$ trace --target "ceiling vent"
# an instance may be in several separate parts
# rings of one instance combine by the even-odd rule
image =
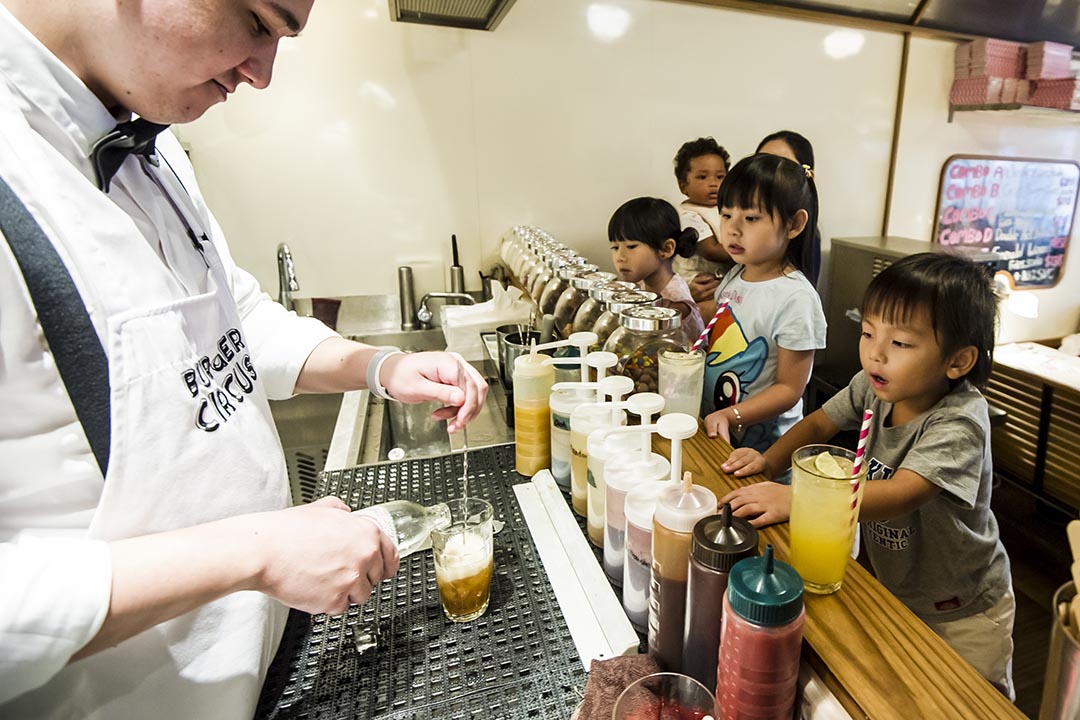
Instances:
[[[494,30],[516,0],[389,0],[390,18],[395,21],[479,30]]]

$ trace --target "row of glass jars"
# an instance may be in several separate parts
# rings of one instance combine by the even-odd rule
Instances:
[[[654,293],[637,289],[633,283],[615,280],[614,274],[602,272],[541,229],[530,226],[515,226],[504,238],[500,251],[502,258],[536,303],[542,314],[554,314],[556,330],[565,338],[572,332],[591,331],[597,333],[599,346],[619,357],[616,373],[634,379],[636,392],[657,392],[658,358],[661,349],[670,348],[685,350],[690,344],[681,326],[681,316],[676,309],[655,306],[660,298]]]

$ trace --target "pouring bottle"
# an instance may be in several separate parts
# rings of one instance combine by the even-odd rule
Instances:
[[[603,427],[623,425],[626,421],[625,404],[621,399],[632,391],[633,383],[630,379],[622,376],[605,377],[600,385],[599,392],[602,396],[614,398],[610,401],[594,402],[580,404],[571,411],[570,422],[571,477],[571,496],[573,509],[578,516],[587,517],[588,457],[588,437],[594,431]]]
[[[690,472],[683,474],[682,483],[674,482],[658,496],[653,523],[653,558],[650,590],[649,651],[665,671],[680,672],[685,618],[690,549],[693,529],[698,521],[716,512],[716,498],[712,490],[692,484]],[[681,440],[691,437],[698,430],[698,421],[691,416],[675,413],[664,417],[673,424],[678,424],[671,448],[671,469],[674,481],[682,467]]]
[[[664,398],[656,393],[638,393],[627,397],[626,410],[640,419],[638,425],[624,430],[636,430],[632,433],[622,432],[612,434],[615,428],[610,426],[593,431],[587,439],[587,536],[595,546],[603,548],[605,543],[606,465],[610,459],[631,452],[650,442],[650,436],[647,430],[642,430],[642,425],[651,427],[652,418],[664,408]]]
[[[747,520],[733,516],[730,504],[725,504],[720,514],[704,518],[694,525],[687,590],[687,608],[684,632],[682,672],[694,678],[715,693],[722,610],[722,599],[726,593],[730,571],[737,561],[758,555],[758,532]]]
[[[553,385],[549,400],[551,415],[551,472],[557,483],[564,489],[569,489],[571,481],[570,428],[570,416],[574,408],[585,402],[595,402],[603,399],[597,397],[600,385],[608,370],[616,364],[618,357],[611,353],[593,352],[581,359],[577,359],[582,365],[582,376],[586,377],[589,369],[595,370],[598,380],[594,382],[557,382]]]
[[[638,451],[618,454],[608,460],[604,471],[605,493],[604,520],[604,549],[603,566],[610,582],[615,586],[623,585],[626,548],[626,515],[624,509],[628,492],[640,483],[654,483],[666,480],[670,473],[670,462],[662,455],[651,451],[652,434],[659,431],[660,424],[647,424],[639,426],[614,429],[611,434],[623,433],[639,439]],[[651,561],[651,528],[652,520],[651,513],[646,521],[650,546],[650,561],[644,568],[644,586],[647,591]],[[647,604],[643,604],[646,617],[642,624],[643,629],[647,624]]]
[[[799,671],[805,616],[802,579],[790,565],[774,559],[772,546],[767,544],[764,556],[744,559],[734,565],[729,576],[728,590],[724,597],[718,668],[716,699],[723,718],[787,719],[793,717]]]

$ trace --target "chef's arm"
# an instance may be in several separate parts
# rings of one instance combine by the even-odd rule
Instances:
[[[399,353],[379,356],[378,365],[371,369],[372,381],[375,375],[391,398],[408,403],[435,401],[443,406],[432,415],[436,419],[449,419],[448,430],[455,432],[471,420],[483,406],[488,387],[486,382],[477,370],[455,353],[443,352],[426,352],[407,354]],[[350,391],[368,387],[369,367],[377,352],[376,348],[335,336],[322,341],[311,351],[299,372],[294,390],[298,393],[322,393]]]
[[[71,657],[72,661],[97,653],[152,627],[233,592],[251,590],[264,592],[289,606],[311,613],[342,614],[351,603],[364,603],[377,583],[397,572],[397,551],[370,520],[352,514],[346,504],[333,497],[281,511],[244,515],[173,531],[111,542],[112,582],[108,613],[94,638]]]

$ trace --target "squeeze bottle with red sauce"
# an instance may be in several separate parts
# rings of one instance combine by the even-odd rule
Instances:
[[[724,600],[720,646],[719,650],[716,699],[724,720],[790,720],[794,712],[805,616],[802,579],[790,565],[774,559],[772,546],[768,544],[764,556],[744,559],[735,564],[729,573],[728,590]]]
[[[682,671],[715,692],[723,599],[727,589],[729,573],[737,561],[758,555],[758,534],[756,528],[743,518],[733,517],[730,504],[725,504],[721,513],[700,520],[694,527],[687,590],[687,610],[684,634]]]

